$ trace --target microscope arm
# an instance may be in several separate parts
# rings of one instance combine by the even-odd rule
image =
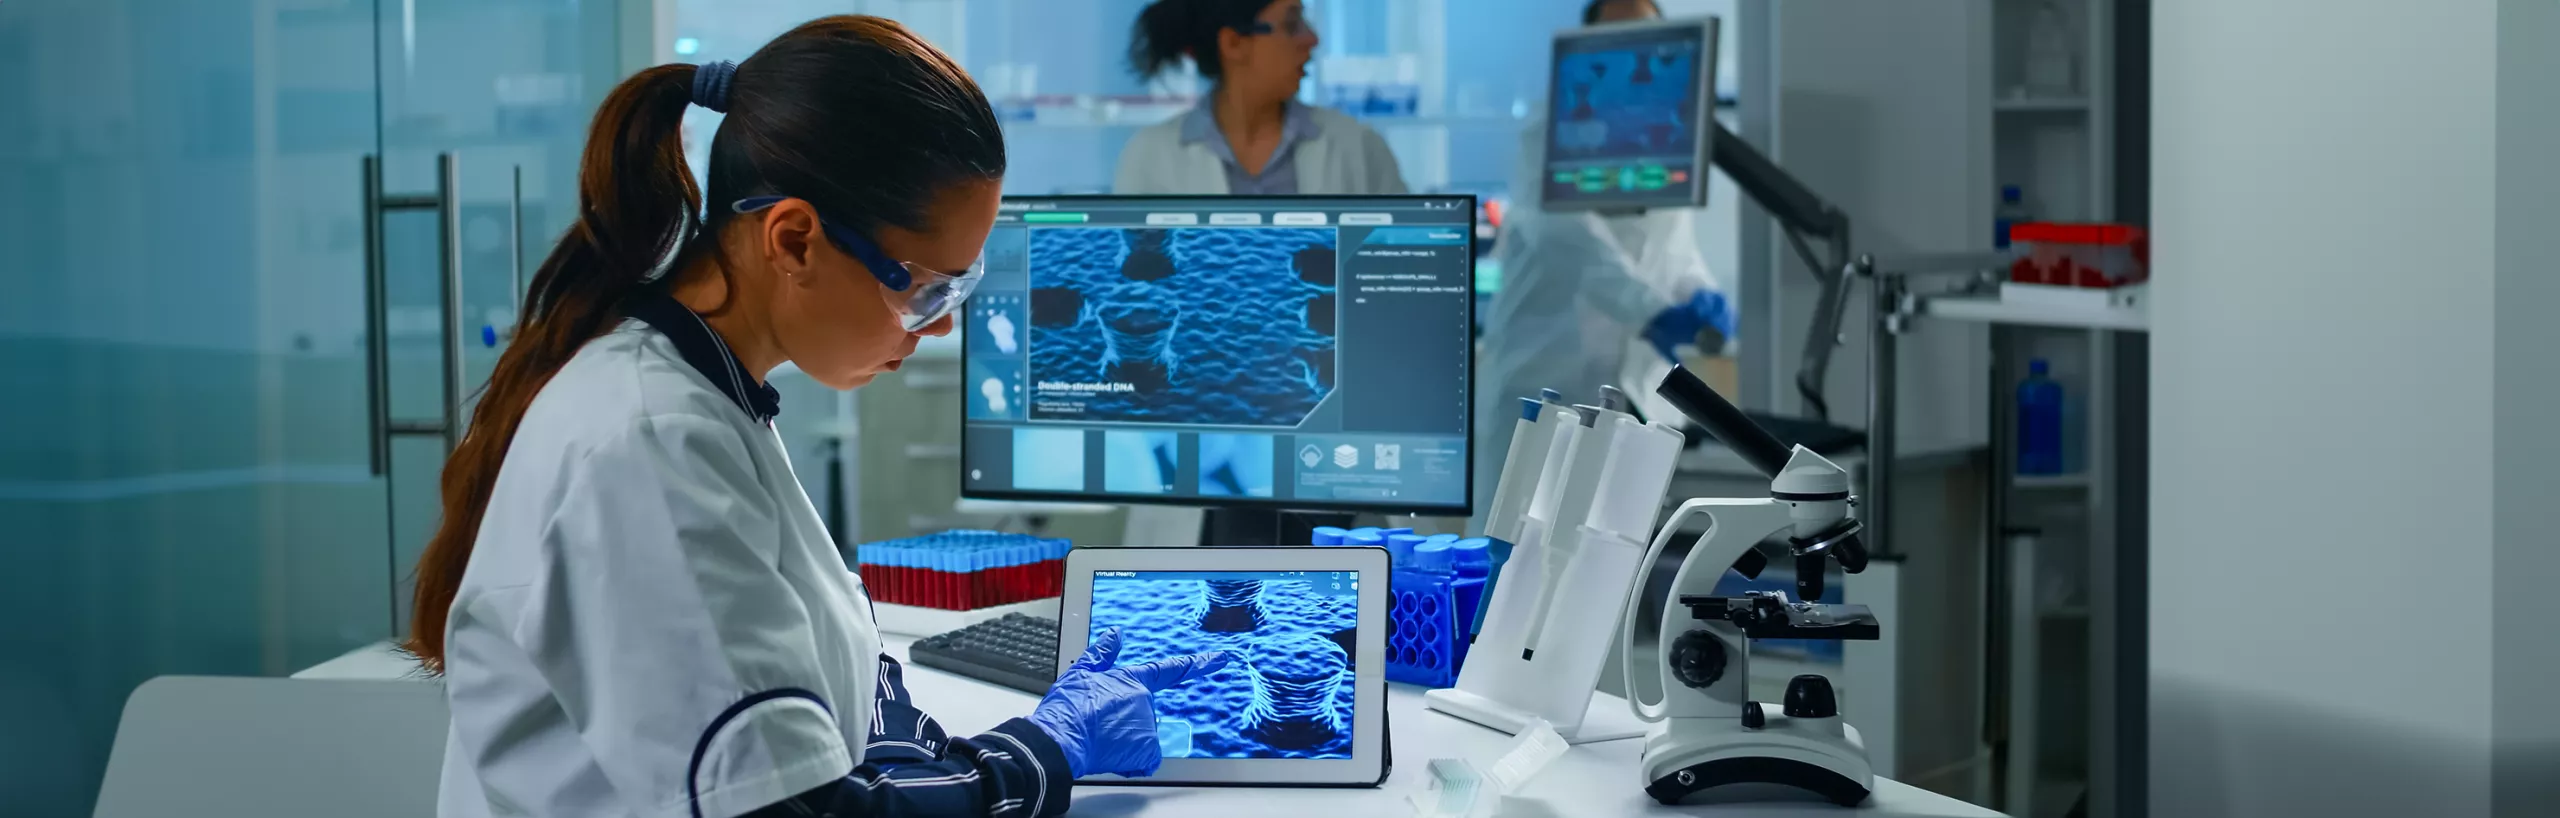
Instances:
[[[1797,379],[1797,389],[1817,419],[1828,420],[1828,407],[1821,394],[1833,349],[1837,345],[1847,301],[1845,272],[1850,262],[1850,224],[1846,214],[1830,205],[1764,155],[1719,124],[1714,124],[1710,160],[1785,227],[1791,246],[1821,286]],[[1807,234],[1825,241],[1830,258],[1818,258],[1806,240]]]
[[[1624,606],[1620,645],[1627,698],[1636,717],[1649,722],[1680,714],[1672,714],[1659,647],[1663,640],[1681,633],[1690,614],[1677,603],[1680,597],[1710,594],[1726,570],[1752,555],[1761,536],[1790,524],[1790,510],[1774,499],[1695,498],[1682,503],[1662,525],[1638,565],[1643,566]],[[1678,567],[1666,587],[1652,581],[1672,543],[1683,536],[1681,528],[1700,514],[1709,517],[1708,530],[1679,551]]]

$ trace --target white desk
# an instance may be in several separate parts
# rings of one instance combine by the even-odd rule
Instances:
[[[1390,692],[1391,734],[1396,763],[1386,783],[1379,789],[1257,789],[1079,786],[1069,816],[1285,816],[1289,818],[1396,818],[1413,814],[1405,798],[1425,791],[1425,763],[1433,757],[1459,757],[1487,765],[1508,746],[1511,736],[1423,708],[1419,690],[1398,684]],[[1872,797],[1857,810],[1845,810],[1806,796],[1800,802],[1736,803],[1676,808],[1661,806],[1644,794],[1635,778],[1641,740],[1623,740],[1576,746],[1503,804],[1502,818],[1582,818],[1586,816],[1709,815],[1724,818],[1803,815],[1908,818],[1999,818],[1999,813],[1880,777]],[[956,736],[978,733],[1033,709],[1036,696],[909,664],[904,677],[915,703]],[[365,648],[298,674],[297,678],[411,678],[412,665],[390,653],[387,642]],[[886,652],[905,663],[910,639],[887,637]],[[1758,793],[1763,797],[1794,797],[1792,791]]]
[[[1423,765],[1432,757],[1460,757],[1487,765],[1508,746],[1511,736],[1423,708],[1420,690],[1396,684],[1389,695],[1395,767],[1380,789],[1254,789],[1079,786],[1070,816],[1270,816],[1340,818],[1412,815],[1406,797],[1423,792],[1428,781]],[[1500,815],[1509,818],[1662,815],[1712,815],[1723,818],[1793,815],[1996,818],[1999,813],[1890,780],[1879,779],[1873,797],[1856,811],[1844,810],[1821,801],[1673,808],[1661,806],[1645,795],[1636,779],[1641,740],[1623,740],[1576,746],[1506,802]],[[1037,697],[909,664],[904,678],[914,701],[956,735],[973,734],[1030,711]],[[888,638],[886,651],[904,663],[910,639]]]

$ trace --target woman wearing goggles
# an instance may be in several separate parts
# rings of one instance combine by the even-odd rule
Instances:
[[[839,15],[786,32],[744,62],[652,67],[621,83],[600,104],[581,165],[579,219],[534,276],[526,310],[443,473],[441,524],[419,559],[409,652],[444,681],[452,714],[439,805],[440,815],[542,814],[711,818],[1053,816],[1067,811],[1071,781],[1088,774],[1148,775],[1161,762],[1150,693],[1218,670],[1224,653],[1119,665],[1112,647],[1095,647],[1028,713],[973,736],[951,736],[906,694],[900,665],[886,654],[869,599],[802,490],[771,423],[780,408],[765,375],[787,362],[825,386],[850,389],[898,367],[925,335],[943,335],[983,274],[978,257],[997,217],[1006,149],[991,106],[954,60],[889,20]],[[679,125],[694,105],[727,114],[710,145],[708,213],[686,165]]]
[[[983,255],[956,272],[944,272],[909,261],[897,261],[860,233],[820,218],[821,231],[840,250],[852,256],[879,282],[903,329],[912,334],[934,326],[968,298],[985,274]],[[790,200],[785,196],[760,196],[737,200],[730,209],[739,214],[756,213]],[[939,335],[949,331],[946,325],[931,334]]]

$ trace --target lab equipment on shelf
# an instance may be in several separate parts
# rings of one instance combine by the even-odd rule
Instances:
[[[1059,621],[1016,612],[915,641],[909,649],[911,663],[1038,695],[1045,694],[1057,675],[1056,651],[1059,632]]]
[[[2010,235],[2016,251],[2010,266],[2010,281],[2015,283],[2088,288],[2116,288],[2148,282],[2148,251],[2147,230],[2133,225],[2101,223],[2026,222],[2010,226]]]
[[[2064,398],[2061,385],[2050,376],[2048,361],[2038,358],[2030,361],[2028,378],[2021,382],[2016,393],[2018,428],[2016,472],[2023,475],[2054,475],[2064,472],[2062,419]]]
[[[2045,98],[2064,97],[2076,93],[2078,86],[2078,55],[2068,17],[2056,0],[2044,0],[2038,3],[2028,25],[2024,76],[2027,95]]]
[[[1356,117],[1413,117],[1419,112],[1421,63],[1417,54],[1393,55],[1347,55],[1326,57],[1319,63],[1327,106]]]
[[[2012,230],[2014,226],[2030,221],[2032,217],[2025,207],[2022,188],[2016,185],[2003,185],[2000,190],[2000,200],[1995,212],[1995,248],[2005,250],[2012,246]]]
[[[954,530],[930,535],[862,544],[855,549],[860,572],[870,596],[879,602],[955,611],[965,611],[1056,597],[1062,592],[1063,560],[1072,546],[1069,540],[982,530]]]

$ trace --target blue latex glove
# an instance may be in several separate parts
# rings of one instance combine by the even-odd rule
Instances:
[[[1134,777],[1154,774],[1162,762],[1150,693],[1175,687],[1220,669],[1232,660],[1231,654],[1221,651],[1164,659],[1124,668],[1115,667],[1120,647],[1119,629],[1112,627],[1095,638],[1084,653],[1054,684],[1028,718],[1061,746],[1075,778],[1099,772]]]
[[[1702,288],[1684,302],[1667,308],[1649,321],[1642,334],[1668,362],[1680,363],[1675,350],[1681,345],[1694,344],[1703,330],[1713,328],[1729,340],[1735,333],[1735,321],[1731,308],[1722,293]]]

